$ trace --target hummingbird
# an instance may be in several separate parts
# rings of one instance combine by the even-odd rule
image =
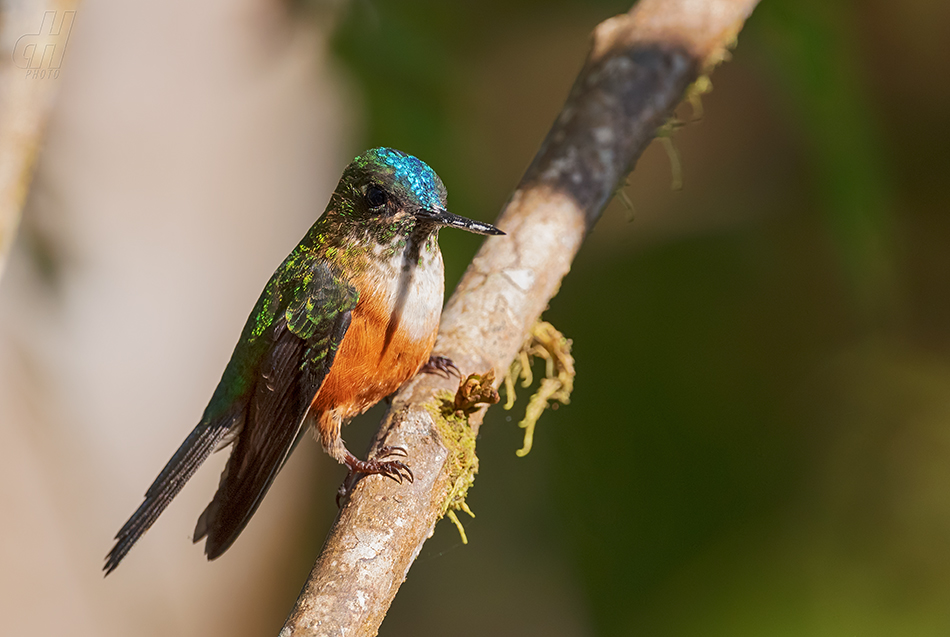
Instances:
[[[272,275],[252,310],[226,368],[200,420],[146,492],[144,501],[115,536],[116,543],[105,559],[104,574],[112,572],[212,452],[230,445],[232,449],[215,496],[196,522],[194,542],[206,538],[205,553],[210,561],[228,549],[247,525],[276,476],[309,425],[327,453],[348,468],[350,474],[378,474],[400,482],[413,479],[401,447],[384,447],[374,459],[360,460],[346,449],[340,427],[390,394],[421,370],[447,373],[455,368],[448,359],[431,355],[439,324],[444,292],[444,268],[437,237],[440,227],[453,227],[484,235],[504,235],[495,226],[452,214],[446,210],[447,191],[438,175],[418,158],[390,148],[374,148],[358,156],[346,168],[324,212]]]

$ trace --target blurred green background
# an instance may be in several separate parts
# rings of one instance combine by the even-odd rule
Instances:
[[[657,143],[648,150],[624,189],[635,209],[612,202],[545,316],[573,340],[578,374],[572,404],[542,416],[531,455],[516,459],[524,397],[511,413],[492,408],[479,438],[480,473],[469,500],[478,518],[464,521],[471,544],[462,548],[452,527],[443,521],[398,596],[380,634],[813,635],[950,635],[950,199],[946,185],[950,160],[949,5],[936,1],[898,3],[764,0],[745,27],[731,61],[716,70],[701,119],[673,137],[683,165],[683,189],[672,192],[669,159]],[[451,207],[462,214],[489,219],[501,208],[554,118],[585,55],[589,32],[600,20],[629,8],[625,2],[353,2],[336,36],[335,49],[365,96],[368,121],[362,146],[393,145],[426,158],[449,186]],[[476,247],[456,232],[442,238],[451,289]]]

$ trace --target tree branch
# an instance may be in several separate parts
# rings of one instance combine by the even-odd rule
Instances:
[[[36,161],[58,88],[59,80],[45,74],[48,70],[43,61],[37,61],[35,66],[44,73],[42,78],[31,75],[33,70],[17,67],[14,63],[16,41],[2,42],[0,65],[0,278],[13,243],[29,190]],[[9,20],[10,26],[4,30],[13,37],[26,36],[36,29],[44,15],[43,9],[56,12],[58,20],[63,21],[65,12],[75,10],[76,0],[47,0],[41,3],[33,3],[21,8],[7,7],[0,16],[0,25]],[[44,56],[41,42],[35,45],[40,57]],[[55,43],[60,47],[66,47],[66,36]]]
[[[486,240],[445,308],[435,352],[451,358],[464,374],[494,370],[499,382],[568,271],[580,244],[660,126],[671,116],[690,84],[721,60],[758,0],[640,0],[629,13],[609,19],[596,28],[590,53],[560,114],[496,224],[508,235]],[[418,375],[398,392],[377,436],[376,445],[398,445],[407,449],[416,480],[406,485],[373,475],[358,481],[340,514],[279,637],[327,635],[374,636],[412,563],[448,506],[460,500],[475,471],[474,439],[485,409],[460,418],[445,406],[456,388],[453,382],[433,375]]]

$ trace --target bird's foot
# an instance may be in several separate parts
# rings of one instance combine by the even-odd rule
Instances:
[[[353,457],[346,463],[351,473],[370,474],[378,474],[389,478],[401,484],[405,480],[412,482],[414,478],[412,472],[406,464],[398,460],[380,460],[384,458],[396,456],[404,458],[408,457],[408,451],[402,446],[385,446],[379,450],[376,458],[365,461]]]
[[[348,453],[344,462],[349,470],[346,478],[338,490],[336,500],[338,508],[348,495],[360,475],[367,475],[378,474],[389,478],[401,484],[406,480],[410,483],[414,481],[414,476],[411,470],[404,462],[397,460],[380,460],[380,459],[394,456],[403,457],[408,457],[408,451],[402,446],[385,446],[379,450],[376,458],[363,461]]]
[[[436,374],[446,378],[454,375],[461,380],[461,373],[452,360],[445,356],[432,355],[426,363],[422,367],[420,371],[424,373]]]

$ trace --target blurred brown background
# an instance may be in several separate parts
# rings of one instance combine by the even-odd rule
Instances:
[[[635,208],[612,202],[545,316],[574,341],[578,375],[572,404],[542,416],[531,455],[516,459],[525,395],[512,412],[492,409],[478,445],[482,468],[468,502],[479,517],[465,521],[468,545],[443,521],[410,573],[381,631],[381,635],[947,635],[950,631],[950,114],[950,5],[940,0],[843,2],[764,0],[741,34],[732,60],[716,70],[701,120],[675,133],[684,188],[673,192],[670,160],[657,142],[647,151],[624,189]],[[240,540],[213,564],[189,541],[195,520],[213,493],[225,457],[218,455],[201,470],[115,574],[103,581],[99,570],[113,535],[202,412],[263,282],[322,210],[346,161],[367,147],[389,144],[425,159],[446,181],[453,211],[485,220],[494,219],[556,114],[585,55],[590,29],[629,4],[609,0],[457,3],[381,0],[286,5],[258,0],[144,3],[88,0],[79,6],[60,78],[59,96],[15,249],[0,287],[0,635],[276,635],[322,543],[343,471],[308,441],[301,445]],[[476,237],[445,231],[442,238],[450,290],[479,245]],[[363,449],[380,414],[378,409],[344,432],[353,449]],[[5,11],[30,6],[8,0]]]

